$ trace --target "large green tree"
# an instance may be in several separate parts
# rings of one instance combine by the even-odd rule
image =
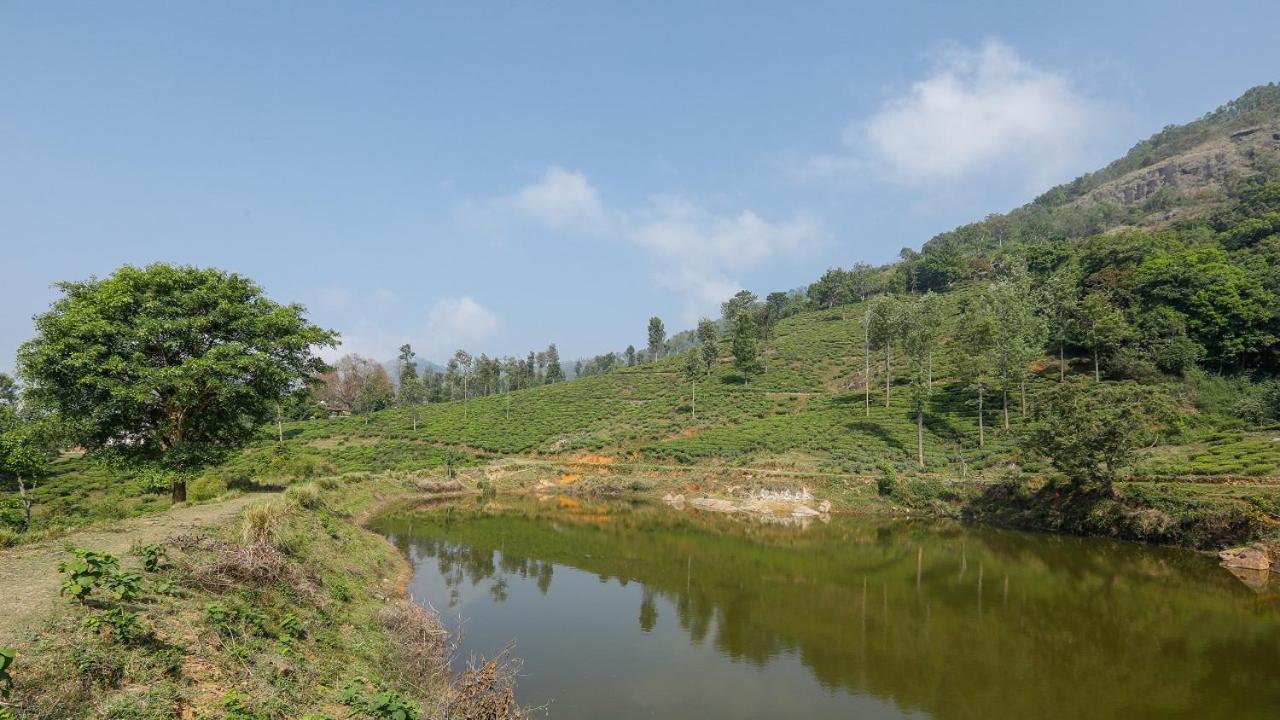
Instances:
[[[1155,388],[1131,382],[1115,383],[1094,383],[1078,378],[1055,385],[1039,398],[1035,427],[1026,437],[1027,450],[1047,456],[1055,467],[1064,473],[1077,485],[1093,487],[1108,495],[1112,493],[1112,484],[1125,466],[1131,463],[1138,449],[1153,443],[1158,435],[1174,418],[1174,408],[1168,398]]]
[[[18,350],[18,365],[32,403],[56,409],[67,421],[70,440],[94,452],[157,464],[174,472],[173,495],[176,501],[185,500],[185,473],[246,442],[260,425],[271,418],[280,399],[325,367],[314,351],[336,343],[337,334],[309,323],[302,305],[273,303],[258,285],[246,277],[216,269],[156,263],[145,267],[123,266],[107,278],[57,284],[62,296],[35,320],[37,335]]]

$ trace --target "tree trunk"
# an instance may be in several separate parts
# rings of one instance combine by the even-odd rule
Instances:
[[[886,342],[885,353],[885,406],[887,409],[890,405],[890,381],[891,377],[890,366],[890,347]]]
[[[923,440],[923,410],[919,407],[916,412],[917,417],[917,463],[918,467],[924,467]]]
[[[983,448],[985,443],[984,428],[984,389],[979,385],[978,392],[978,417],[979,447]]]
[[[276,404],[277,414],[277,428],[278,442],[283,442],[282,421],[282,412],[280,403],[277,400]]]
[[[865,371],[864,380],[865,402],[865,413],[868,418],[870,415],[870,402],[871,368],[869,342],[869,324],[864,324],[864,349]]]
[[[1021,417],[1025,419],[1028,415],[1028,411],[1026,395],[1026,381],[1024,379],[1020,381],[1020,393],[1021,413]]]
[[[1098,355],[1098,351],[1096,346],[1093,351],[1094,362],[1095,376],[1095,382],[1100,382],[1100,371]]]
[[[19,494],[23,510],[23,532],[30,530],[30,525],[31,509],[33,502],[27,495],[25,482],[22,476],[18,475],[16,479],[18,486]]]
[[[172,482],[172,490],[171,499],[173,503],[178,503],[185,502],[187,498],[187,491],[185,479],[175,478]]]
[[[415,404],[411,409],[413,431],[416,432],[417,428],[417,410]]]
[[[1010,429],[1008,402],[1008,395],[1007,388],[1002,390],[1003,410],[1003,427],[1006,431]]]
[[[931,349],[928,354],[927,367],[927,387],[930,392],[932,391],[932,363],[933,353]]]

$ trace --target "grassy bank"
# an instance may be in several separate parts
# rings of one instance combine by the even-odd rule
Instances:
[[[433,615],[403,599],[408,570],[405,560],[384,539],[359,527],[359,518],[385,500],[409,493],[409,485],[395,478],[354,475],[299,485],[251,505],[238,519],[207,533],[180,535],[150,549],[164,552],[158,565],[148,570],[144,550],[119,559],[120,572],[106,571],[82,603],[69,599],[19,651],[13,667],[14,687],[6,708],[14,718],[115,718],[121,720],[192,717],[232,720],[371,718],[509,717],[517,714],[509,687],[499,666],[480,667],[457,678],[449,674],[450,642]]]

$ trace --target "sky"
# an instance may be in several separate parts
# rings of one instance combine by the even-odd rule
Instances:
[[[647,318],[658,314],[671,332],[691,326],[741,287],[761,294],[804,286],[831,266],[886,262],[946,229],[1021,205],[1052,185],[1098,168],[1165,125],[1190,121],[1258,84],[1280,80],[1280,2],[1103,2],[695,2],[381,3],[369,2],[11,2],[0,3],[0,370],[13,369],[16,349],[57,294],[52,282],[108,276],[119,265],[161,261],[223,268],[253,277],[278,302],[302,302],[316,323],[341,332],[344,345],[326,357],[353,351],[387,361],[408,341],[423,358],[440,361],[462,346],[474,353],[519,354],[556,342],[566,359],[644,344]]]

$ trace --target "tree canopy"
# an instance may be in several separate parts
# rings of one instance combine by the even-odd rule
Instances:
[[[191,469],[248,440],[258,426],[275,415],[277,401],[325,367],[315,349],[336,344],[337,334],[310,324],[301,305],[273,303],[256,283],[242,276],[215,269],[157,263],[146,267],[124,266],[107,278],[57,284],[61,294],[49,311],[35,318],[36,336],[20,348],[17,361],[31,402],[57,410],[66,420],[71,440],[91,450],[162,463],[174,470]],[[185,493],[180,483],[175,485],[175,497]]]

